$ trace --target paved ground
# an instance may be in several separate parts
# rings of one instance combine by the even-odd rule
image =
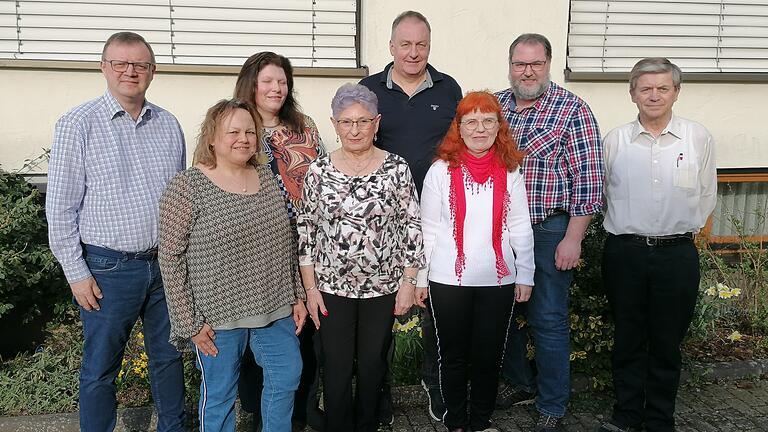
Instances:
[[[768,431],[768,380],[756,380],[703,385],[696,389],[685,387],[681,389],[677,404],[677,432],[735,432]],[[564,420],[560,430],[570,432],[593,431],[610,411],[612,402],[608,394],[582,393],[574,395],[568,416]],[[395,421],[391,429],[381,429],[394,432],[406,432],[445,431],[441,424],[431,421],[426,413],[424,398],[412,397],[410,401],[403,399],[397,403]],[[532,430],[538,415],[532,406],[496,411],[494,415],[495,426],[503,432],[527,432]]]
[[[681,389],[677,405],[677,432],[768,432],[768,379],[732,381],[721,384],[704,384],[695,389],[686,386]],[[419,385],[397,389],[393,394],[395,405],[395,420],[392,427],[380,429],[387,432],[441,432],[445,430],[441,424],[431,421],[426,413],[425,396]],[[611,402],[610,395],[604,392],[581,392],[573,395],[568,416],[564,420],[561,428],[562,432],[592,432],[610,411]],[[23,417],[0,417],[0,432],[78,432],[78,413],[69,413]],[[494,415],[495,426],[503,432],[527,432],[532,431],[537,415],[532,405],[496,411]],[[120,410],[116,432],[143,432],[156,430],[156,418],[149,407]],[[238,431],[245,432],[252,430],[248,416],[239,418]]]

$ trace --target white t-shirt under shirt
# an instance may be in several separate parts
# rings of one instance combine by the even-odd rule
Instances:
[[[451,285],[459,285],[459,281],[455,271],[457,252],[453,234],[454,224],[449,202],[449,195],[451,179],[446,161],[438,160],[431,167],[426,176],[421,197],[421,215],[426,265],[419,273],[417,286],[425,287],[429,281]],[[466,213],[464,228],[464,250],[466,262],[460,285],[464,286],[499,286],[495,264],[496,258],[492,243],[492,225],[493,191],[490,178],[487,183],[478,187],[475,183],[468,187],[465,181]],[[501,279],[501,285],[516,283],[533,286],[534,276],[533,235],[530,220],[524,180],[518,169],[507,174],[507,188],[510,197],[502,234],[502,253],[511,274]]]

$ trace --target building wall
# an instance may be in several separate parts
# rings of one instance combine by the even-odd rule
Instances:
[[[436,0],[424,0],[418,3],[402,0],[362,0],[361,50],[362,63],[373,73],[380,71],[391,59],[388,48],[391,21],[401,11],[415,7],[427,16],[432,27],[432,45],[430,63],[457,79],[464,91],[480,89],[496,90],[507,87],[507,52],[509,43],[521,32],[538,32],[547,36],[553,45],[552,79],[584,98],[595,112],[603,133],[634,118],[637,109],[629,100],[628,85],[621,83],[563,82],[568,25],[568,0],[548,0],[531,7],[531,2],[480,0],[472,2]],[[93,72],[0,69],[0,93],[4,100],[0,107],[0,165],[6,169],[15,169],[50,145],[54,123],[58,117],[73,106],[101,94],[106,87],[95,63]],[[718,167],[768,167],[768,129],[763,125],[764,101],[768,99],[768,84],[685,83],[675,110],[678,115],[699,121],[709,128],[717,142]],[[237,76],[163,74],[161,65],[148,94],[149,99],[173,112],[182,123],[190,150],[194,143],[197,127],[207,108],[219,99],[230,96]],[[297,77],[296,83],[297,96],[306,113],[315,118],[327,147],[337,147],[330,121],[330,100],[336,88],[351,79]]]

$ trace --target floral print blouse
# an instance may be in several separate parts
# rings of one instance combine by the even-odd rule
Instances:
[[[328,154],[320,156],[310,166],[304,182],[302,198],[302,208],[298,218],[299,248],[299,265],[314,265],[317,287],[320,291],[345,297],[370,298],[397,292],[405,267],[420,268],[424,263],[419,207],[415,186],[406,161],[395,154],[388,153],[380,167],[368,175],[348,176],[334,167]]]

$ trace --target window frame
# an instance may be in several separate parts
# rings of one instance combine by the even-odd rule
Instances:
[[[731,168],[729,169],[718,169],[717,183],[734,183],[763,182],[768,183],[768,168]],[[741,236],[717,236],[712,234],[713,222],[714,215],[710,215],[705,226],[701,231],[700,235],[708,244],[717,246],[717,249],[721,249],[728,252],[738,252],[731,249],[735,244],[738,248],[742,241]],[[768,233],[762,235],[746,236],[742,239],[747,242],[760,244],[761,248],[765,248],[768,243]],[[768,219],[766,223],[768,226]]]
[[[355,67],[316,67],[294,66],[294,76],[303,77],[318,77],[361,78],[367,76],[369,72],[368,67],[363,65],[361,60],[362,48],[361,44],[362,0],[349,0],[355,2],[355,24],[354,45],[355,53],[354,57]],[[0,69],[37,70],[82,71],[91,71],[98,70],[98,60],[56,60],[0,58]],[[168,63],[158,62],[157,69],[160,73],[169,74],[214,75],[237,75],[243,64],[224,65],[179,63]],[[279,53],[280,49],[265,47],[266,50],[271,50]],[[142,30],[133,30],[140,34],[142,34]],[[243,57],[244,62],[247,57]],[[130,29],[121,29],[130,31]]]

